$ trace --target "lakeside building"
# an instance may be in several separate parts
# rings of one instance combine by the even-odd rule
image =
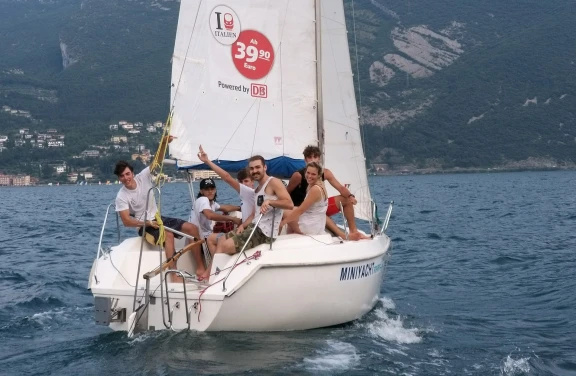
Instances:
[[[111,142],[115,144],[117,144],[122,143],[120,142],[127,143],[128,141],[127,136],[115,136],[111,137]]]
[[[63,147],[65,146],[64,141],[59,141],[49,140],[48,143],[48,147]]]
[[[4,175],[0,174],[0,186],[30,186],[31,184],[31,179],[29,175]]]
[[[72,183],[76,183],[78,179],[78,173],[74,172],[72,173],[68,173],[67,176],[67,180]]]
[[[215,171],[209,170],[199,170],[197,171],[193,171],[193,175],[192,176],[194,180],[205,179],[209,178],[216,179],[220,179],[219,175],[214,172]]]
[[[84,157],[99,157],[100,155],[100,151],[96,150],[86,150],[82,152],[81,151],[81,156]]]

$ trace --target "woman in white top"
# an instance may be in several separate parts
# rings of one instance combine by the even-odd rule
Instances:
[[[308,183],[307,193],[305,198],[301,205],[286,213],[280,227],[287,223],[289,228],[293,233],[311,235],[318,235],[324,233],[326,224],[326,213],[328,201],[322,177],[323,168],[316,162],[309,162],[306,168],[305,178]]]
[[[240,206],[228,205],[221,205],[216,202],[217,192],[215,182],[211,179],[203,179],[200,183],[200,190],[197,199],[195,200],[194,207],[190,215],[189,222],[194,224],[198,227],[201,238],[205,239],[218,234],[212,234],[212,221],[233,222],[237,225],[242,224],[242,219],[232,216],[215,213],[216,211],[229,212],[240,210]],[[210,252],[215,252],[211,248]],[[210,245],[210,242],[206,242]]]

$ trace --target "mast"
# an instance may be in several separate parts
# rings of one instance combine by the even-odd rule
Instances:
[[[318,145],[322,153],[320,164],[324,165],[324,121],[323,112],[322,89],[322,35],[321,31],[322,27],[321,22],[321,6],[322,0],[315,0],[315,12],[316,42],[316,80],[317,102],[317,127]]]

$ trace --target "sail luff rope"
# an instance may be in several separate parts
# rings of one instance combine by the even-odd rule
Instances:
[[[354,41],[355,51],[356,69],[358,92],[359,97],[358,99],[359,103],[358,110],[358,117],[359,125],[361,136],[361,140],[363,149],[365,149],[365,135],[364,128],[362,125],[362,96],[360,80],[359,62],[358,53],[357,38],[355,17],[355,13],[354,0],[352,0],[351,3],[352,10],[353,28]]]

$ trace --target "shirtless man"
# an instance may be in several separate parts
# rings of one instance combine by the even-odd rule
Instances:
[[[142,235],[142,228],[146,225],[146,233],[151,235],[155,244],[160,234],[159,227],[155,219],[157,208],[153,193],[151,193],[147,213],[146,206],[149,190],[154,186],[152,173],[158,166],[154,165],[147,167],[138,174],[134,176],[134,167],[125,161],[120,161],[116,164],[114,172],[118,177],[123,186],[118,193],[115,202],[116,210],[119,214],[124,226],[129,227],[139,228],[139,235]],[[192,224],[179,219],[161,216],[162,222],[166,226],[199,239],[198,228]],[[169,231],[165,231],[165,241],[164,246],[167,259],[175,254],[175,237],[181,238]],[[192,250],[197,267],[196,275],[204,273],[205,269],[201,255],[199,246]],[[172,137],[162,140],[158,153],[163,156],[167,146]],[[176,268],[174,261],[169,268]],[[178,281],[178,278],[173,278],[173,281]]]
[[[348,240],[355,240],[368,239],[369,237],[359,232],[356,226],[354,214],[354,206],[357,202],[353,194],[335,178],[334,174],[328,169],[324,167],[323,179],[328,181],[340,194],[340,196],[330,197],[328,201],[326,224],[326,228],[341,238],[346,240],[346,234],[336,224],[330,217],[340,211],[340,204],[343,208],[343,213],[348,223],[350,230],[348,236]],[[303,201],[305,197],[308,184],[304,176],[305,169],[294,172],[288,183],[287,189],[295,206],[299,206]],[[306,164],[313,162],[320,163],[321,151],[317,146],[310,145],[305,148],[303,153]]]
[[[259,183],[254,196],[255,209],[251,215],[238,228],[236,232],[227,233],[226,238],[221,237],[218,241],[216,253],[224,253],[232,255],[238,252],[246,245],[246,249],[252,248],[262,244],[270,244],[277,238],[279,227],[282,217],[282,213],[284,209],[293,209],[294,205],[283,183],[278,179],[267,175],[267,168],[263,156],[254,156],[249,159],[249,172],[252,178]],[[257,222],[258,226],[249,242],[248,239]],[[203,277],[208,279],[209,275],[209,270]]]

